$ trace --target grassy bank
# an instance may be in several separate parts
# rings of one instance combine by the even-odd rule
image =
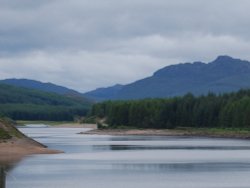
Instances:
[[[12,138],[12,137],[8,132],[1,128],[0,129],[0,140],[4,140]]]
[[[4,119],[0,119],[0,140],[5,140],[13,138],[22,138],[24,135],[15,128],[16,123],[11,120],[7,118],[2,118]]]
[[[0,119],[0,164],[11,164],[14,162],[19,161],[22,157],[33,154],[52,154],[61,153],[61,151],[48,149],[46,146],[26,136],[18,130],[15,126],[16,124],[12,121],[8,119],[4,118],[5,119]]]

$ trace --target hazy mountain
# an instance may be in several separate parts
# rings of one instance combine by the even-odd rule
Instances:
[[[85,93],[84,96],[86,96],[88,98],[93,99],[97,101],[100,101],[112,99],[116,97],[118,93],[123,87],[123,85],[120,85],[118,84],[110,87],[104,88],[99,88],[95,90]]]
[[[50,83],[45,83],[38,81],[26,79],[4,79],[6,80],[1,80],[0,82],[11,85],[28,88],[35,89],[43,91],[56,93],[59,94],[78,94],[80,93],[71,89],[69,89],[65,87],[57,85]]]
[[[161,69],[155,72],[152,76],[135,82],[124,86],[118,90],[115,94],[109,96],[109,89],[102,89],[102,96],[107,96],[106,99],[137,99],[148,98],[165,97],[180,96],[190,92],[196,95],[207,94],[208,92],[221,93],[229,92],[238,90],[244,88],[250,88],[250,62],[237,59],[227,56],[220,56],[213,61],[209,63],[198,62],[190,63],[186,63],[168,66]]]
[[[70,89],[50,83],[43,83],[38,81],[23,79],[12,79],[2,80],[1,82],[15,86],[36,89],[42,91],[57,93],[58,94],[72,96],[82,98],[83,96],[97,101],[119,99],[137,99],[148,98],[165,97],[180,96],[190,92],[196,95],[205,94],[209,92],[220,93],[235,91],[241,89],[250,88],[250,62],[237,59],[227,56],[220,56],[213,61],[209,63],[198,62],[173,65],[165,67],[157,71],[151,76],[137,81],[127,85],[117,85],[105,88],[101,88],[82,94],[74,90]]]

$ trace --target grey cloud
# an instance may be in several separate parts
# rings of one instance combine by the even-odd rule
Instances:
[[[46,82],[51,82],[63,85],[82,91],[87,91],[99,87],[116,83],[128,83],[145,76],[150,75],[152,70],[155,69],[160,68],[159,64],[163,64],[162,60],[143,55],[125,55],[106,52],[97,53],[82,51],[79,52],[65,51],[62,53],[52,53],[38,52],[25,54],[10,58],[10,57],[0,59],[1,70],[0,71],[0,79],[13,77],[20,78],[29,78]],[[153,65],[152,62],[158,62]]]
[[[228,0],[214,1],[195,0],[179,1],[160,0],[152,1],[147,0],[123,1],[111,0],[101,1],[95,0],[91,1],[77,0],[68,1],[64,0],[58,1],[44,1],[43,6],[31,7],[25,9],[16,7],[13,11],[12,6],[1,11],[1,36],[7,38],[6,42],[1,42],[1,48],[7,50],[14,48],[19,44],[19,50],[49,48],[81,48],[94,50],[98,48],[99,42],[115,39],[120,39],[157,34],[166,35],[184,35],[191,32],[219,35],[224,34],[231,35],[235,35],[248,38],[248,32],[250,24],[246,18],[250,16],[248,9],[250,5],[249,1],[232,1]],[[35,4],[29,1],[24,0],[25,4]],[[37,1],[37,4],[41,4],[41,1]]]
[[[250,48],[249,37],[250,24],[249,20],[250,14],[249,10],[250,4],[249,0],[213,0],[209,1],[205,0],[127,0],[69,0],[13,0],[9,1],[3,0],[0,4],[0,78],[13,77],[24,77],[53,82],[84,91],[101,86],[106,86],[117,83],[126,83],[150,75],[157,69],[166,65],[186,61],[192,61],[196,60],[209,61],[221,54],[226,54],[250,60],[249,52]]]

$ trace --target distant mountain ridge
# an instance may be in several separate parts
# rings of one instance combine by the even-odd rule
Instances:
[[[52,92],[54,93],[66,95],[67,94],[80,94],[80,93],[74,90],[66,88],[66,87],[61,86],[51,83],[45,83],[38,81],[26,79],[18,79],[12,78],[14,79],[9,79],[1,80],[0,82],[11,85],[19,87],[23,87],[33,89],[35,89],[48,92]]]
[[[229,56],[218,56],[214,61],[207,63],[200,62],[184,63],[167,66],[157,71],[151,76],[126,85],[117,85],[105,88],[100,88],[83,94],[74,90],[61,86],[50,83],[43,83],[38,81],[25,79],[8,79],[0,81],[3,83],[15,86],[28,88],[42,91],[51,92],[62,95],[70,96],[74,98],[86,99],[86,101],[93,100],[97,101],[112,100],[124,100],[150,98],[161,98],[179,96],[185,95],[187,93],[192,93],[195,95],[199,95],[206,94],[210,92],[216,93],[216,94],[236,91],[240,89],[246,89],[250,88],[250,62],[244,60],[233,58]]]
[[[85,93],[84,96],[86,96],[86,97],[97,101],[110,100],[111,100],[116,97],[117,93],[125,86],[118,84],[110,87],[104,88],[97,88],[97,89],[90,92]]]
[[[160,98],[178,96],[184,95],[189,92],[195,95],[207,94],[208,92],[221,93],[236,91],[240,89],[250,88],[250,62],[244,60],[233,58],[229,56],[218,56],[215,60],[209,63],[198,62],[190,63],[184,63],[165,67],[157,71],[151,76],[123,86],[119,89],[114,91],[112,95],[108,95],[114,87],[104,88],[101,91],[102,100],[111,100],[109,99],[118,100],[136,99],[151,98]],[[100,97],[100,92],[97,90],[88,92],[88,96],[96,96]]]

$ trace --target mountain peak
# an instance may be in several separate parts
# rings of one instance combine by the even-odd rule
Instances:
[[[231,59],[235,59],[233,57],[226,55],[220,55],[215,59],[223,59],[221,60],[225,59],[223,60]]]
[[[242,61],[242,60],[234,58],[230,56],[224,55],[220,55],[222,56],[218,56],[212,63],[232,63],[240,61]]]
[[[184,95],[189,92],[193,93],[195,95],[203,95],[209,92],[220,93],[230,92],[245,88],[250,88],[250,62],[225,55],[222,55],[217,57],[214,61],[207,63],[197,61],[192,63],[184,63],[167,66],[157,71],[150,77],[145,78],[124,86],[119,90],[117,90],[111,94],[110,89],[105,88],[101,91],[103,96],[102,100],[112,100],[120,99],[118,100],[131,99],[155,98],[178,96]]]

